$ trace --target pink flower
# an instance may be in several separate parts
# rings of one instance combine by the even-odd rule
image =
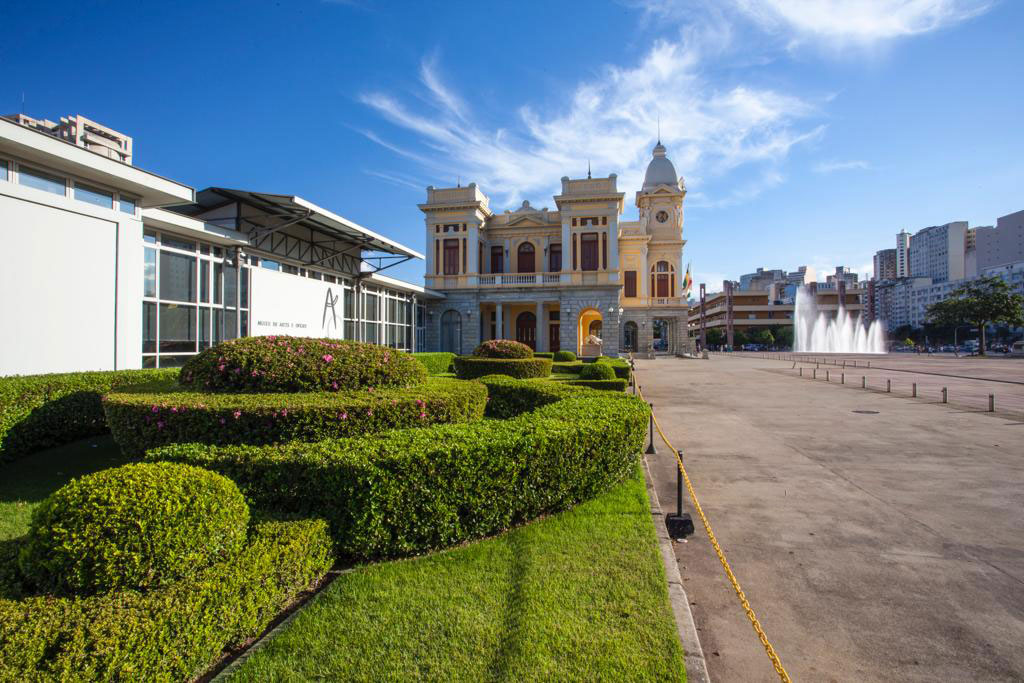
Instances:
[[[281,410],[281,414],[282,416],[286,416],[288,415],[288,411],[286,408]]]
[[[152,412],[155,413],[159,412],[159,408],[157,405],[153,405],[152,408]]]
[[[156,423],[158,431],[159,430],[162,430],[164,426],[164,422],[163,421],[159,421]]]
[[[372,393],[374,392],[374,388],[372,387],[368,387],[368,392]]]
[[[237,374],[241,373],[242,369],[240,368],[235,368],[234,370],[235,374]]]
[[[426,418],[426,413],[424,412],[420,412],[419,416],[421,420],[422,419]]]
[[[338,416],[340,420],[345,420],[349,417],[348,416],[347,412],[343,412],[338,414],[340,415]]]
[[[224,418],[220,418],[220,423],[221,425],[225,425],[226,424],[226,420]]]
[[[218,366],[218,371],[223,372],[225,371],[226,366],[222,364]]]
[[[331,385],[334,390],[338,390],[338,386],[337,382],[332,382],[332,384]]]
[[[373,413],[372,409],[368,409],[367,412],[367,416],[372,416],[373,414]]]
[[[234,418],[236,419],[240,418],[241,414],[242,414],[240,410],[236,410],[233,414]]]
[[[171,407],[171,411],[172,413],[176,413],[178,412],[178,408],[173,406]]]
[[[259,376],[259,372],[257,370],[253,370],[251,374],[252,377],[257,377]]]
[[[329,363],[333,361],[333,356],[330,354],[326,354],[323,356],[323,360],[327,363]]]
[[[420,399],[416,399],[416,401],[415,402],[418,407],[422,407],[424,405],[424,401],[423,401]]]

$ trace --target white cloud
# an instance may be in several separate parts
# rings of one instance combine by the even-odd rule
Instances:
[[[599,77],[575,84],[563,106],[541,110],[525,102],[507,127],[491,129],[479,124],[464,100],[442,78],[436,56],[423,60],[420,71],[425,107],[384,92],[366,92],[359,99],[415,139],[415,143],[394,144],[373,130],[362,133],[396,153],[419,162],[443,184],[460,174],[464,182],[475,181],[500,205],[511,206],[525,198],[548,204],[563,175],[581,176],[589,159],[596,175],[619,174],[619,190],[631,193],[640,187],[660,118],[661,136],[679,173],[688,176],[688,187],[697,189],[706,178],[719,177],[740,166],[763,167],[762,180],[727,196],[706,198],[709,206],[746,200],[782,180],[773,169],[799,144],[822,135],[822,126],[800,125],[801,121],[817,113],[814,105],[800,97],[744,83],[714,84],[704,74],[704,61],[720,54],[728,46],[729,32],[716,25],[703,31],[685,30],[678,42],[658,41],[635,66],[606,66]]]
[[[736,7],[763,28],[770,31],[794,33],[798,38],[809,38],[834,43],[869,45],[883,41],[926,33],[953,25],[984,13],[994,4],[989,0],[733,0]]]
[[[835,160],[830,161],[825,161],[817,163],[813,168],[814,172],[825,174],[838,171],[853,170],[865,170],[870,168],[870,164],[866,161],[860,160],[841,161]]]

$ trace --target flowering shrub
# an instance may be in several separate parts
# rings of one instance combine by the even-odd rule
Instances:
[[[183,578],[216,562],[233,558],[241,549],[248,534],[249,508],[235,484],[225,477],[197,467],[170,463],[138,463],[99,471],[74,480],[47,497],[33,513],[31,527],[20,557],[21,572],[38,586],[62,593],[90,593],[122,588],[153,588]]]
[[[480,344],[473,352],[473,357],[486,358],[503,358],[507,359],[516,358],[532,358],[534,354],[532,349],[527,345],[516,341],[508,340],[488,340]]]
[[[422,383],[427,375],[426,369],[409,354],[382,346],[351,341],[283,336],[236,338],[206,350],[188,360],[181,370],[179,381],[182,386],[204,392],[280,392],[345,391],[369,387],[408,387]]]
[[[417,553],[492,534],[545,513],[564,509],[608,489],[635,469],[648,424],[649,408],[644,402],[630,395],[565,386],[550,382],[519,381],[492,377],[483,380],[492,392],[487,414],[500,419],[390,431],[378,434],[308,443],[292,442],[275,446],[209,446],[187,442],[149,451],[146,460],[182,462],[210,469],[233,479],[256,509],[325,518],[341,555],[347,558],[374,558]]]
[[[139,455],[151,448],[172,443],[195,442],[210,444],[271,444],[292,440],[309,441],[374,433],[389,429],[427,426],[440,423],[473,421],[483,416],[487,398],[486,388],[479,384],[442,378],[430,378],[425,384],[407,389],[373,389],[333,393],[319,392],[292,394],[205,394],[179,390],[161,393],[115,392],[104,397],[104,406],[111,431],[124,454]]]

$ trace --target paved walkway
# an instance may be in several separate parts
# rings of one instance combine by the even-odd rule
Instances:
[[[639,382],[671,439],[685,451],[687,465],[701,501],[745,591],[794,680],[1019,680],[1024,678],[1024,452],[1024,422],[1006,415],[967,411],[930,402],[800,380],[780,370],[780,361],[716,356],[707,361],[666,359],[637,362]],[[769,681],[777,679],[698,522],[697,535],[675,548],[712,678],[718,681]],[[675,505],[674,460],[663,450],[649,459],[664,508]]]

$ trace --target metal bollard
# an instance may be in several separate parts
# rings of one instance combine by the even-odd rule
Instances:
[[[841,384],[845,384],[845,373],[841,373]]]
[[[671,539],[682,539],[694,533],[694,527],[691,516],[687,513],[683,513],[683,478],[681,470],[677,462],[677,506],[675,514],[667,514],[665,520],[668,533]],[[683,455],[679,452],[680,460]]]
[[[870,361],[867,361],[867,368],[870,368]]]
[[[655,430],[653,413],[654,407],[652,403],[649,404],[651,410],[649,431],[650,435],[650,440],[649,445],[645,453],[647,455],[656,455],[657,453],[654,441],[654,434]]]
[[[887,393],[891,393],[891,379],[887,379],[886,382],[886,391]]]
[[[994,412],[994,394],[989,394],[988,399],[988,412]]]
[[[803,369],[801,366],[799,369],[799,376],[802,377],[803,375]]]
[[[816,368],[814,369],[812,369],[812,379],[816,379]]]
[[[826,370],[826,382],[830,382],[830,371],[828,370]]]
[[[919,395],[918,394],[917,384],[916,382],[912,384],[912,397],[915,398]]]
[[[866,389],[866,376],[862,376],[862,389]]]
[[[947,387],[943,387],[942,390],[942,403],[944,404],[948,403],[948,392]]]

